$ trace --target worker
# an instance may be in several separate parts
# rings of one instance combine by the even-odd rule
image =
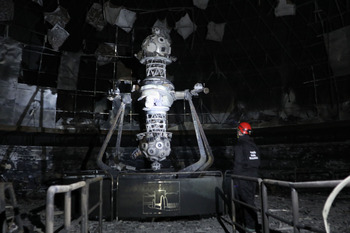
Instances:
[[[234,148],[234,157],[233,174],[241,176],[258,177],[258,171],[260,164],[260,154],[259,150],[252,137],[251,139],[252,128],[250,124],[246,122],[241,122],[237,128],[237,143]],[[251,206],[255,206],[255,195],[257,183],[255,182],[239,179],[234,179],[235,191],[235,198]],[[239,213],[237,213],[237,218],[240,224],[245,227],[245,232],[256,232],[257,227],[258,223],[257,218],[257,213],[253,209],[246,207],[242,205],[235,207]]]

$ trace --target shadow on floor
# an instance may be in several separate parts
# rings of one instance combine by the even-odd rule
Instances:
[[[232,225],[231,221],[226,218],[222,216],[218,216],[217,219],[219,223],[225,232],[226,233],[231,233],[232,231]],[[280,231],[274,230],[270,229],[270,233],[283,233]],[[261,230],[262,228],[260,224],[259,225],[259,231],[258,229],[257,233],[264,233]],[[236,232],[242,233],[246,233],[243,231],[236,230]]]

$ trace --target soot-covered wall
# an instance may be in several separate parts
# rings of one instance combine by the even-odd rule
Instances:
[[[105,135],[46,135],[45,145],[39,147],[41,134],[19,134],[15,135],[9,132],[2,135],[2,144],[0,148],[0,157],[2,173],[2,179],[13,183],[19,193],[26,195],[30,195],[37,191],[45,191],[48,185],[59,183],[64,176],[81,173],[88,174],[100,170],[96,162],[98,152]],[[295,140],[288,143],[271,143],[261,134],[255,138],[261,150],[262,160],[260,171],[261,177],[266,178],[291,181],[342,179],[346,177],[350,171],[350,145],[350,141],[343,138],[320,142],[299,142]],[[106,163],[117,168],[118,165],[123,171],[151,171],[149,163],[142,158],[132,159],[131,154],[137,143],[127,136],[122,143],[120,157],[118,161],[112,159],[115,155],[115,137],[111,142],[103,159]],[[199,159],[199,153],[192,134],[186,139],[181,139],[182,135],[174,135],[174,146],[171,154],[167,160],[163,162],[165,171],[174,171]],[[215,160],[210,170],[220,170],[224,172],[232,168],[232,154],[235,138],[229,134],[223,134],[225,139],[218,143],[218,135],[208,135]],[[176,141],[183,143],[179,146]],[[15,139],[21,136],[21,140]]]

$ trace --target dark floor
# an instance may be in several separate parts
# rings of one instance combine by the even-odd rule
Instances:
[[[229,222],[229,216],[225,215],[219,217],[213,216],[190,218],[177,218],[155,219],[148,221],[127,221],[123,220],[103,221],[102,226],[103,233],[110,233],[114,232],[127,233],[131,232],[140,233],[151,233],[155,232],[160,233],[164,232],[167,233],[214,233],[221,233],[232,232],[232,228]],[[299,215],[299,221],[303,224],[318,228],[324,230],[324,223],[322,217],[322,210],[325,202],[328,196],[325,192],[322,193],[299,193],[299,206],[300,210]],[[45,231],[45,198],[25,199],[18,198],[19,208],[24,220],[24,224],[28,232],[36,232],[40,233]],[[331,228],[331,233],[345,233],[350,232],[350,194],[349,190],[344,190],[336,199],[331,210],[328,218]],[[275,195],[269,197],[269,209],[278,215],[292,220],[291,201],[286,195]],[[270,228],[272,233],[286,233],[293,232],[293,228],[277,220],[270,218]],[[55,212],[55,230],[63,223],[63,211],[58,209]],[[89,220],[89,232],[98,232],[98,221],[93,221]],[[80,232],[80,228],[79,224],[73,221],[71,232]],[[300,230],[301,233],[312,232],[307,230]],[[257,196],[256,202],[259,206],[259,199]]]

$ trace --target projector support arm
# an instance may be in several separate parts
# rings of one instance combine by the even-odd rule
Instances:
[[[186,172],[201,171],[205,170],[211,166],[214,160],[211,149],[208,142],[202,126],[200,122],[199,118],[192,101],[192,95],[195,94],[192,90],[191,93],[187,90],[185,91],[184,92],[184,99],[185,99],[189,102],[193,124],[195,131],[200,154],[200,159],[195,163],[189,166],[184,168],[179,171]]]
[[[116,147],[116,152],[118,153],[119,151],[121,138],[122,132],[122,128],[124,115],[125,109],[125,104],[126,103],[122,102],[114,119],[111,127],[107,135],[101,148],[100,149],[97,160],[97,163],[100,168],[106,172],[107,172],[112,169],[111,168],[111,167],[104,163],[102,160],[103,155],[112,136],[118,122],[119,119],[118,133]]]

